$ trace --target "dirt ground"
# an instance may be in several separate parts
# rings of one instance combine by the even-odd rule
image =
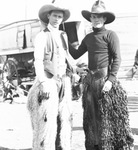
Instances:
[[[3,147],[11,149],[27,149],[31,147],[32,135],[31,124],[28,112],[26,108],[26,103],[22,102],[23,103],[17,103],[19,99],[14,103],[13,104],[5,103],[0,103],[0,146]],[[72,145],[72,150],[84,150],[84,133],[82,127],[82,116],[81,101],[75,102],[74,100],[73,105],[73,126]],[[0,148],[0,150],[2,150],[2,148]]]

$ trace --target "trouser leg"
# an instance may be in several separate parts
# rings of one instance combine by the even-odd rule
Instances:
[[[101,90],[105,81],[104,78],[99,78],[101,79],[94,81],[96,80],[91,80],[91,83],[88,84],[91,84],[85,87],[84,86],[84,91],[82,99],[83,99],[83,110],[84,108],[83,115],[83,125],[85,136],[85,144],[86,150],[95,149],[101,150],[101,119],[99,109],[98,101],[101,97]],[[99,146],[94,146],[97,145]]]
[[[93,145],[95,146],[86,146],[86,150],[100,150],[99,146],[97,145]]]
[[[28,96],[28,102],[27,106],[30,113],[31,119],[32,124],[33,136],[32,150],[55,150],[55,142],[57,131],[57,122],[58,108],[58,104],[59,100],[57,90],[56,83],[52,90],[50,94],[50,98],[48,100],[44,99],[41,99],[40,91],[42,90],[40,84],[38,83],[31,88],[29,93]]]
[[[71,145],[72,129],[72,102],[71,89],[71,85],[70,80],[67,76],[64,80],[65,87],[64,87],[65,89],[63,97],[59,103],[58,116],[57,122],[58,124],[57,132],[56,145],[56,150],[71,150]]]
[[[88,94],[86,99],[84,100],[87,100],[86,104],[84,108],[83,119],[83,125],[85,136],[85,144],[86,150],[88,146],[88,149],[92,147],[94,147],[94,145],[98,145],[100,142],[100,130],[99,128],[100,124],[100,120],[98,115],[96,114],[98,114],[98,110],[97,106],[94,101],[94,99],[91,93],[90,92],[86,93]]]

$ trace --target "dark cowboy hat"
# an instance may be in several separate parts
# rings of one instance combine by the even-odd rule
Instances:
[[[82,16],[87,20],[90,22],[92,22],[90,20],[91,14],[101,14],[106,17],[105,25],[106,24],[108,24],[114,21],[115,20],[115,16],[114,13],[107,11],[106,10],[104,2],[100,1],[102,0],[97,0],[93,5],[91,9],[91,12],[87,11],[88,10],[83,10],[82,12]]]
[[[54,11],[59,10],[57,11],[62,11],[64,14],[63,22],[67,20],[70,16],[70,11],[68,9],[62,8],[53,4],[49,4],[42,6],[39,11],[39,14],[38,14],[41,21],[45,23],[49,23],[47,22],[49,21],[47,16],[50,11]]]

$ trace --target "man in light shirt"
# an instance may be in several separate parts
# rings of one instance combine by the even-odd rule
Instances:
[[[75,70],[69,65],[68,60],[69,53],[68,52],[68,41],[66,33],[60,30],[59,29],[59,25],[65,21],[70,17],[70,10],[62,8],[52,4],[49,5],[45,5],[39,9],[39,17],[42,24],[46,24],[46,28],[43,30],[36,36],[34,46],[35,44],[35,48],[34,55],[35,60],[34,64],[36,73],[36,79],[28,94],[28,102],[27,107],[30,113],[31,120],[32,124],[33,134],[33,150],[37,150],[44,149],[49,150],[62,149],[71,150],[71,141],[72,119],[72,113],[71,106],[72,108],[71,80],[69,72]]]

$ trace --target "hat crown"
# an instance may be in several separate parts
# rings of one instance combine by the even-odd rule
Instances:
[[[99,14],[104,15],[105,18],[106,16],[106,20],[104,24],[108,24],[114,21],[115,20],[115,16],[114,13],[107,11],[104,3],[102,0],[96,0],[96,1],[92,6],[91,11],[83,10],[82,12],[82,16],[87,20],[90,22],[91,22],[91,18],[90,20],[91,16],[91,14]]]
[[[47,4],[42,6],[40,9],[38,14],[40,19],[42,22],[47,24],[49,21],[48,16],[47,16],[49,12],[54,11],[60,11],[64,12],[63,22],[67,20],[70,16],[70,12],[69,9],[65,8],[63,7],[65,6],[61,6],[61,7],[57,4],[53,3],[55,4],[51,3],[53,4]]]
[[[101,13],[106,11],[105,5],[103,1],[99,0],[97,0],[93,5],[91,11],[93,13]]]

